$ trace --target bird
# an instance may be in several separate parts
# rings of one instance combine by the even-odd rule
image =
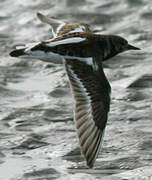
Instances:
[[[82,24],[75,26],[75,25],[71,28],[72,24],[63,24],[59,23],[58,25],[56,24],[52,29],[54,36],[52,39],[36,43],[36,44],[19,48],[10,52],[10,56],[19,58],[34,59],[39,59],[46,62],[60,64],[64,64],[65,68],[69,81],[74,101],[74,120],[79,143],[81,152],[85,159],[88,168],[93,168],[101,147],[110,109],[110,101],[111,87],[103,69],[103,62],[108,60],[118,54],[130,50],[140,50],[140,49],[128,43],[128,41],[122,37],[117,35],[112,35],[94,34],[86,25],[82,29]],[[43,21],[41,22],[46,22],[52,26],[52,21],[48,18],[39,13],[38,12],[38,17]],[[69,31],[68,28],[69,25],[70,25]],[[67,30],[63,31],[63,28]]]

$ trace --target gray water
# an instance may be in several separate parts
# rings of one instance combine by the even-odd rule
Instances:
[[[87,179],[104,179],[111,175],[141,167],[152,165],[152,57],[152,1],[148,0],[96,0],[92,1],[88,0],[36,0],[1,0],[0,7],[0,91],[0,180],[47,180],[60,179],[58,180],[76,179],[80,180]],[[111,109],[104,139],[103,147],[93,170],[88,169],[83,158],[80,153],[73,120],[73,102],[66,74],[63,66],[59,65],[54,65],[32,60],[22,60],[9,57],[9,53],[17,44],[33,42],[45,40],[51,37],[50,27],[41,23],[36,16],[36,12],[41,12],[52,17],[69,22],[82,22],[90,24],[95,33],[106,34],[117,34],[122,36],[127,39],[129,43],[143,49],[137,52],[130,51],[115,57],[105,64],[105,71],[112,87],[112,96]]]

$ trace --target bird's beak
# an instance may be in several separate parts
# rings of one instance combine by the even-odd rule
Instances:
[[[138,48],[129,44],[128,43],[127,50],[140,50],[140,48]]]

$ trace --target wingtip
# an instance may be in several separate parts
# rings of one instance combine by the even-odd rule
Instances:
[[[42,13],[38,12],[37,12],[36,16],[37,14],[37,16],[40,20],[41,21],[43,22],[45,17]]]
[[[87,162],[86,165],[87,165],[89,169],[93,169],[94,165],[94,163],[91,163]]]
[[[38,17],[42,15],[40,12],[37,12],[37,15]]]
[[[50,24],[51,26],[51,18],[49,18],[41,13],[39,12],[37,12],[37,16],[40,21],[44,23]]]
[[[91,157],[85,156],[87,155],[83,153],[83,155],[85,159],[87,167],[91,169],[93,168],[95,163],[96,157],[95,157],[92,159],[89,158]]]
[[[18,57],[25,54],[24,51],[24,49],[17,49],[19,50],[14,50],[9,53],[10,56],[13,57]]]
[[[84,135],[86,133],[83,133],[82,137],[79,133],[78,137],[79,135],[79,142],[81,150],[82,153],[86,161],[86,166],[87,164],[88,168],[93,168],[97,157],[101,146],[103,136],[104,132],[104,131],[102,132],[97,128],[93,129],[91,130],[93,130],[91,135],[89,137]],[[91,131],[90,132],[91,134]]]
[[[56,28],[63,22],[60,22],[60,21],[46,16],[39,12],[37,12],[37,16],[40,21],[44,23],[49,24],[52,28]]]

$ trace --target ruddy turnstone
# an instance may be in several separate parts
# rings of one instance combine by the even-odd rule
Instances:
[[[27,46],[21,48],[13,51],[9,54],[13,57],[39,59],[47,62],[58,63],[64,63],[71,87],[74,99],[75,105],[74,118],[81,151],[85,158],[87,163],[88,167],[92,168],[98,154],[103,137],[110,107],[110,94],[111,88],[109,83],[103,71],[102,62],[122,52],[129,50],[138,50],[140,49],[131,45],[123,38],[119,36],[113,35],[105,35],[93,34],[87,29],[80,30],[78,26],[75,28],[67,30],[63,33],[61,33],[61,29],[65,26],[62,26],[62,28],[52,28],[56,37],[50,40],[41,42],[29,47]],[[39,14],[38,16],[46,22],[52,25],[50,21]]]

